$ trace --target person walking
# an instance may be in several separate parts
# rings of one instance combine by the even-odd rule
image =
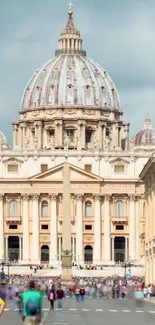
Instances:
[[[34,325],[39,324],[40,321],[41,323],[42,304],[42,296],[38,290],[36,290],[35,282],[34,281],[30,281],[27,290],[20,294],[20,298],[22,301],[22,308],[23,306],[22,314],[23,318],[22,316],[25,325]]]
[[[85,294],[85,290],[82,286],[80,289],[80,295],[81,301],[84,301]]]
[[[0,300],[0,318],[4,310],[5,306],[5,302],[1,297]]]
[[[50,300],[50,309],[53,310],[54,310],[54,306],[55,298],[56,298],[54,286],[53,285],[49,292],[48,297],[49,302]]]
[[[64,297],[64,292],[61,287],[61,285],[60,285],[57,290],[56,292],[56,296],[58,303],[58,309],[62,309],[62,300]]]

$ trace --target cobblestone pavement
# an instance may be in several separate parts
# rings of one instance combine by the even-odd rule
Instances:
[[[109,299],[95,299],[97,300],[89,299],[85,300],[84,302],[76,303],[74,299],[69,299],[64,301],[63,306],[63,310],[57,310],[56,307],[54,311],[50,311],[48,301],[44,298],[43,309],[43,318],[42,322],[46,325],[89,325],[99,325],[104,323],[104,319],[106,320],[106,324],[111,325],[116,324],[117,325],[123,324],[128,325],[132,323],[132,322],[137,325],[145,325],[149,322],[149,325],[154,325],[155,319],[155,305],[145,301],[140,307],[133,300],[129,299],[122,300],[122,299],[115,300]],[[5,325],[11,324],[12,325],[19,325],[23,324],[18,313],[16,306],[12,303],[8,303],[4,313],[0,320],[0,324]]]

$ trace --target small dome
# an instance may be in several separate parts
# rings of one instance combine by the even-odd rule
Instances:
[[[154,145],[155,143],[155,132],[152,128],[151,121],[150,117],[147,114],[147,117],[145,119],[143,131],[142,129],[140,132],[139,131],[135,137],[135,145],[139,146],[140,145]]]
[[[73,11],[69,10],[68,15],[68,19],[66,27],[62,31],[58,41],[59,47],[56,51],[56,56],[36,71],[28,83],[24,92],[21,105],[21,110],[26,110],[44,107],[54,107],[67,106],[69,105],[79,107],[91,107],[115,109],[121,111],[119,99],[116,88],[109,76],[101,66],[86,57],[86,52],[82,48],[82,41],[79,30],[75,28],[73,20]]]

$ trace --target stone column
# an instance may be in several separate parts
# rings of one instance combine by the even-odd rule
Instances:
[[[127,262],[128,258],[128,239],[129,238],[125,237],[125,259]]]
[[[100,201],[100,197],[101,196],[97,195],[94,197],[95,203],[95,211],[94,234],[94,255],[93,260],[94,264],[100,264],[101,258],[101,212]]]
[[[3,195],[0,195],[0,260],[3,260],[4,258],[4,212],[3,203],[4,205],[3,198],[4,198]]]
[[[133,262],[136,258],[136,225],[135,218],[136,220],[135,209],[135,197],[136,196],[132,195],[130,197],[130,207],[129,211],[130,211],[129,215],[130,219],[129,224],[129,260],[130,258]]]
[[[64,144],[62,143],[63,141],[63,122],[61,121],[59,121],[58,128],[58,145],[61,146]]]
[[[58,135],[58,121],[55,121],[54,125],[55,123],[55,146],[57,146],[59,142]]]
[[[106,195],[104,199],[104,261],[106,262],[110,262],[111,258],[110,257],[111,246],[110,237],[110,207],[109,201],[110,203],[110,196],[108,195]]]
[[[5,258],[7,261],[9,257],[8,254],[8,236],[6,236],[5,241]]]
[[[57,210],[56,206],[57,202],[57,198],[56,195],[51,195],[50,200],[51,198],[51,204],[50,221],[50,264],[52,265],[57,264]]]
[[[76,210],[76,258],[78,263],[81,264],[83,263],[83,220],[82,201],[82,197],[81,195],[77,195]]]
[[[23,214],[22,218],[23,232],[23,262],[26,264],[30,262],[30,250],[29,233],[29,221],[28,208],[29,210],[28,204],[29,196],[26,194],[22,196],[22,201],[23,199],[22,206],[22,210]]]
[[[39,264],[40,263],[39,248],[39,215],[38,202],[39,198],[38,194],[34,194],[32,197],[33,202],[32,207],[32,241],[32,249],[31,262],[35,264]]]
[[[115,259],[114,248],[114,241],[115,237],[110,238],[113,240],[111,240],[112,244],[112,248],[111,246],[112,252],[112,260],[114,263]]]

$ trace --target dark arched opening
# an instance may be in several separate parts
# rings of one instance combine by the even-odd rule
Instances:
[[[49,247],[47,245],[43,245],[41,248],[41,262],[46,263],[44,262],[49,262]]]
[[[93,250],[92,246],[88,245],[86,247],[85,245],[84,252],[84,259],[85,263],[92,263],[93,261]]]

